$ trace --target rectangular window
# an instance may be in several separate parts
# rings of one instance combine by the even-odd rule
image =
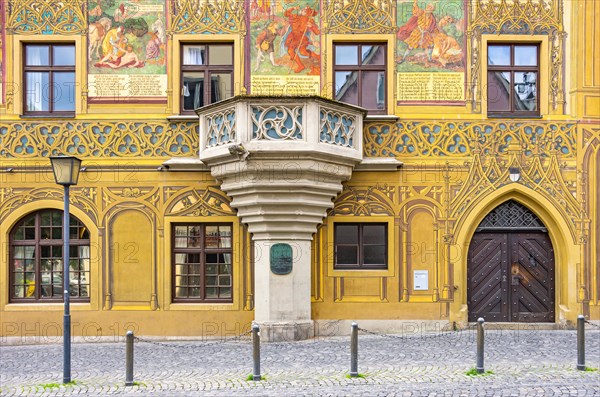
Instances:
[[[24,44],[24,73],[23,80],[25,89],[24,100],[24,114],[35,115],[58,115],[73,116],[75,111],[75,46],[71,44]]]
[[[211,44],[195,44],[182,44],[182,51],[181,80],[182,84],[181,93],[181,112],[193,114],[194,110],[203,106],[229,98],[233,95],[233,45],[225,43]]]
[[[387,269],[388,264],[387,261],[388,252],[387,247],[387,223],[336,223],[334,229],[335,251],[335,256],[334,269]]]
[[[232,302],[232,224],[175,224],[172,229],[172,243],[173,251],[172,262],[173,266],[172,276],[173,302]]]
[[[386,98],[387,86],[386,81],[387,67],[386,63],[387,55],[387,43],[363,43],[359,44],[349,43],[335,43],[334,48],[334,77],[334,96],[336,100],[366,108],[370,114],[385,114],[387,108]]]
[[[496,43],[488,45],[488,82],[487,93],[488,115],[504,117],[525,116],[539,116],[539,89],[538,85],[539,73],[539,44],[518,44]]]

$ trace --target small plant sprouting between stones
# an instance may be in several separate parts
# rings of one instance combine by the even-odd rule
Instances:
[[[594,372],[598,371],[598,368],[588,367],[586,366],[584,371],[587,372]]]
[[[77,384],[76,381],[72,380],[72,381],[62,384],[57,383],[53,383],[41,384],[40,386],[46,389],[60,388],[62,386],[72,386]]]
[[[360,378],[364,379],[366,377],[365,374],[359,373],[356,375],[358,376],[352,377],[351,376],[350,374],[346,375],[346,378],[352,379],[351,378]]]
[[[493,374],[493,371],[489,370],[488,370],[483,373],[478,373],[476,368],[472,368],[464,374],[468,375],[466,376],[482,376],[489,375]]]
[[[48,383],[39,385],[45,389],[59,388],[61,385],[62,384],[54,383]]]
[[[246,380],[249,381],[254,381],[254,377],[253,374],[251,374],[247,376]],[[266,379],[267,378],[263,375],[262,374],[260,381],[265,381]]]

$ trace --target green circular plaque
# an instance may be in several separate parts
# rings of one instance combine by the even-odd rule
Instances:
[[[270,251],[270,267],[273,274],[280,275],[285,275],[291,273],[292,269],[293,259],[292,247],[288,244],[284,243],[278,243],[271,246]]]

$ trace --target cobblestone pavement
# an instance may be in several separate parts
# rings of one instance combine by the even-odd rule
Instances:
[[[465,373],[475,365],[475,332],[468,330],[439,336],[410,336],[400,339],[364,334],[359,334],[359,371],[365,378],[347,378],[349,367],[349,337],[332,337],[298,342],[262,344],[262,372],[267,379],[259,382],[245,380],[252,370],[252,352],[250,339],[222,342],[165,342],[154,344],[137,341],[135,347],[135,386],[124,387],[125,343],[73,343],[73,385],[52,386],[62,381],[62,345],[0,346],[0,396],[40,395],[49,396],[92,395],[103,396],[318,396],[600,396],[600,372],[576,371],[576,331],[547,331],[487,330],[485,368],[494,372],[483,376],[469,376]],[[588,329],[586,337],[586,364],[591,367],[600,368],[600,330]]]

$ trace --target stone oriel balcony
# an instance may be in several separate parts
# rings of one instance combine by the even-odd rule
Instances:
[[[210,169],[212,174],[221,184],[221,189],[233,199],[231,203],[252,234],[255,256],[255,321],[261,325],[261,332],[267,341],[307,339],[315,335],[311,315],[311,239],[337,194],[342,190],[342,182],[349,179],[355,166],[362,161],[363,109],[317,97],[253,97],[243,96],[213,104],[197,110],[200,120],[200,158]],[[283,246],[288,247],[290,254],[287,259],[287,273],[278,272],[274,267],[273,250]]]
[[[268,239],[279,236],[289,238],[310,240],[325,215],[326,210],[332,206],[332,200],[342,189],[342,182],[349,179],[353,168],[363,159],[362,138],[364,109],[317,97],[301,97],[293,98],[240,96],[198,109],[200,120],[200,158],[211,170],[212,175],[223,184],[221,188],[233,199],[232,204],[254,235],[254,239]]]

